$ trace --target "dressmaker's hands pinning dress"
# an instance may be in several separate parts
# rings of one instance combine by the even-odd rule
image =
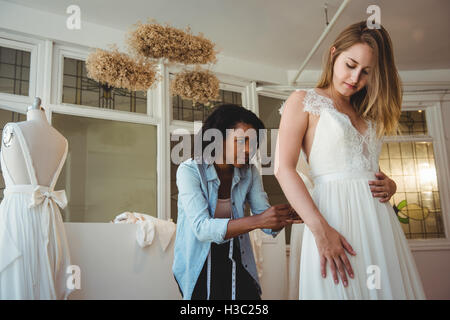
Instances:
[[[353,126],[348,116],[336,110],[332,100],[319,94],[313,89],[308,89],[303,102],[303,111],[320,116],[315,130],[313,143],[309,158],[309,174],[315,184],[309,192],[318,209],[330,225],[346,238],[356,252],[356,257],[346,252],[355,274],[353,279],[348,276],[348,287],[344,287],[338,272],[339,284],[334,283],[330,267],[328,261],[326,278],[321,277],[320,258],[314,237],[309,228],[305,225],[301,249],[299,287],[299,299],[424,299],[425,297],[419,275],[405,236],[391,205],[379,202],[379,198],[374,198],[368,184],[368,180],[376,180],[375,173],[379,171],[378,160],[382,145],[382,141],[376,137],[375,124],[367,120],[368,129],[362,134]]]
[[[69,276],[66,272],[70,262],[69,249],[62,219],[58,206],[64,208],[67,203],[65,191],[54,191],[55,185],[67,155],[67,140],[64,154],[54,175],[50,186],[42,186],[38,184],[31,156],[26,142],[19,126],[14,123],[10,123],[5,126],[4,131],[14,135],[20,145],[25,161],[31,184],[27,185],[17,185],[9,173],[2,154],[0,154],[2,171],[5,182],[4,198],[0,205],[0,299],[66,299],[71,290],[67,288],[66,281]]]

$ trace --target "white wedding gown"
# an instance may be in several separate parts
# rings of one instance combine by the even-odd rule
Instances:
[[[368,180],[376,180],[375,172],[379,171],[378,160],[383,141],[377,139],[374,123],[367,121],[368,129],[362,134],[353,126],[348,116],[336,110],[331,99],[318,94],[314,89],[308,89],[303,102],[305,111],[320,116],[315,131],[313,143],[310,153],[308,175],[313,183],[310,193],[318,209],[330,225],[346,238],[355,251],[356,257],[346,253],[352,266],[355,276],[352,280],[349,276],[346,288],[339,277],[339,285],[334,283],[330,267],[328,262],[326,278],[321,278],[320,259],[314,237],[309,228],[305,225],[302,239],[290,239],[301,243],[300,271],[299,282],[299,299],[425,299],[423,288],[413,257],[402,229],[392,207],[389,202],[381,203],[378,198],[374,198],[368,184]]]
[[[62,219],[58,206],[65,207],[67,200],[64,191],[54,191],[55,185],[67,155],[67,141],[65,151],[58,168],[54,175],[50,186],[42,186],[38,184],[33,164],[27,144],[18,125],[14,123],[9,123],[10,128],[21,146],[28,172],[32,185],[18,185],[14,183],[3,158],[3,153],[0,154],[2,171],[5,182],[4,198],[0,205],[0,299],[66,299],[72,290],[67,288],[66,280],[68,276],[66,272],[70,262],[69,249]]]

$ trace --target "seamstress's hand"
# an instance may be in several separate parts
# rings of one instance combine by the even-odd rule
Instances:
[[[262,213],[258,215],[259,223],[260,228],[265,229],[271,229],[275,231],[279,231],[287,225],[294,223],[301,223],[303,222],[298,215],[294,216],[292,207],[288,204],[278,204],[280,205],[275,205],[271,207]]]
[[[288,220],[289,222],[294,223],[304,223],[303,221],[296,211],[289,205],[290,207],[290,216]]]
[[[380,198],[380,202],[385,202],[389,201],[391,197],[395,194],[397,188],[396,183],[382,172],[380,171],[374,175],[376,175],[377,180],[373,180],[369,181],[369,185],[371,189],[373,196]]]
[[[287,224],[299,224],[304,223],[300,216],[297,213],[289,204],[290,210],[289,217],[285,220],[289,223]],[[282,229],[282,228],[278,229],[271,229],[276,232],[283,230]]]

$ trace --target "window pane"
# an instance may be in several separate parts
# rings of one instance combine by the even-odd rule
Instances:
[[[131,92],[125,89],[113,88],[106,85],[101,85],[97,82],[87,77],[86,65],[84,61],[64,57],[63,91],[62,102],[66,103],[96,107],[117,110],[146,114],[147,106],[146,92],[141,91],[135,92]]]
[[[28,96],[29,86],[31,52],[19,50],[4,47],[0,47],[0,92],[18,95]]]
[[[402,111],[400,119],[400,123],[399,125],[403,135],[427,135],[428,133],[426,123],[425,112],[417,110],[419,111]]]
[[[209,107],[197,102],[194,107],[191,100],[185,100],[178,96],[172,96],[172,119],[174,120],[191,121],[189,122],[198,121],[203,121],[211,114],[215,107]],[[242,100],[241,93],[223,90],[219,90],[219,101],[214,103],[217,105],[224,103],[230,103],[240,105],[242,105]]]
[[[0,129],[1,127],[0,136],[1,138],[3,135],[3,129],[6,124],[10,122],[16,122],[25,121],[26,119],[26,115],[19,113],[6,110],[0,109]],[[0,201],[3,200],[3,190],[5,189],[5,185],[2,172],[0,167]],[[0,146],[3,146],[3,143],[0,142]]]
[[[177,221],[178,207],[177,200],[178,202],[178,189],[176,183],[176,174],[179,164],[174,163],[172,155],[171,157],[171,169],[170,173],[171,177],[170,186],[171,184],[171,217],[174,223],[178,222]],[[190,150],[187,150],[186,155],[180,151],[177,155],[181,158],[180,160],[181,162],[187,159],[192,157],[194,150],[194,135],[190,135],[188,136],[184,136],[180,137],[180,140],[176,141],[170,141],[171,145],[170,150],[171,150],[171,154],[177,150],[173,151],[175,146],[181,146],[183,142],[183,139],[190,139]],[[171,140],[173,136],[175,135],[171,135]]]
[[[156,126],[57,114],[53,114],[52,119],[53,126],[67,138],[69,143],[69,151],[67,159],[57,184],[57,190],[66,189],[69,203],[65,210],[61,211],[66,222],[108,222],[113,220],[115,216],[125,211],[136,212],[157,216],[157,131]]]
[[[445,237],[443,223],[434,157],[432,142],[402,142],[400,143],[387,143],[383,145],[384,153],[391,156],[386,159],[380,159],[380,169],[393,179],[397,185],[397,192],[390,201],[392,205],[398,206],[402,201],[406,201],[406,205],[400,210],[399,214],[401,218],[408,219],[408,223],[400,223],[408,239],[420,239]]]

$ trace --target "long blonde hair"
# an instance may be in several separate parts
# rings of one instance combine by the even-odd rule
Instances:
[[[320,79],[316,86],[319,88],[325,88],[332,86],[333,72],[333,66],[339,54],[356,44],[361,43],[369,45],[373,50],[375,61],[374,67],[369,74],[369,78],[366,86],[354,94],[350,98],[350,102],[359,115],[365,119],[373,119],[377,125],[377,137],[381,138],[384,135],[397,135],[399,128],[398,124],[401,113],[402,95],[402,90],[400,80],[397,69],[395,65],[391,39],[387,31],[380,24],[380,29],[369,29],[365,20],[351,25],[341,32],[324,56],[324,68]],[[333,45],[336,49],[332,56],[330,53]]]

